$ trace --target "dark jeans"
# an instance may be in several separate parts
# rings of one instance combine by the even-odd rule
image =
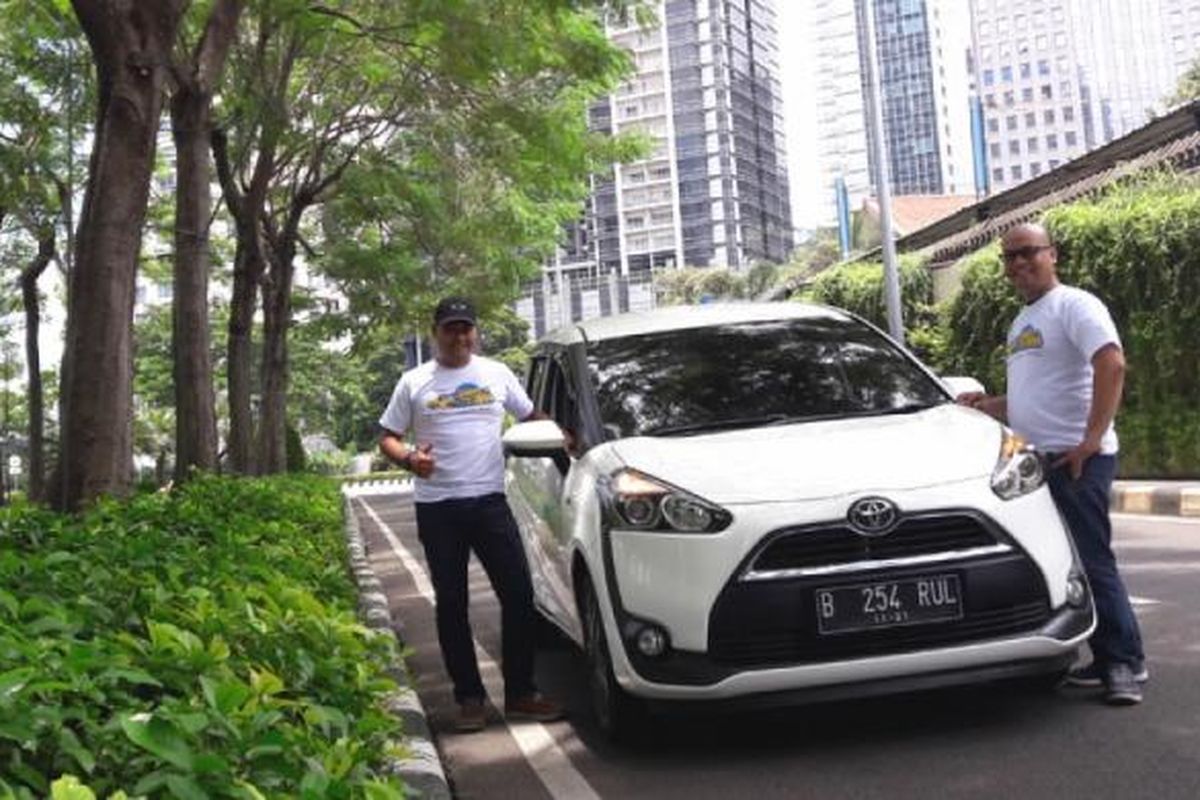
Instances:
[[[1055,502],[1067,522],[1092,590],[1097,614],[1097,626],[1089,642],[1095,662],[1102,666],[1117,663],[1125,663],[1136,669],[1143,665],[1144,653],[1139,627],[1118,569],[1111,545],[1112,529],[1109,514],[1110,493],[1116,470],[1116,456],[1096,455],[1085,461],[1083,473],[1079,480],[1073,480],[1067,466],[1049,470],[1048,483]],[[1048,460],[1053,461],[1058,455],[1051,455]]]
[[[506,701],[533,693],[534,639],[535,621],[531,580],[517,526],[503,493],[415,505],[419,538],[423,545],[436,597],[436,623],[443,659],[454,686],[455,701],[486,698],[477,663],[469,618],[468,557],[472,550],[483,566],[502,606],[502,664]]]

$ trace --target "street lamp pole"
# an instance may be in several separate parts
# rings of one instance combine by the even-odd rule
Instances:
[[[880,213],[885,295],[889,332],[896,341],[904,344],[904,334],[896,250],[893,232],[890,166],[885,135],[874,9],[877,3],[872,0],[858,0],[860,18],[864,27],[866,52],[863,59],[867,72],[868,98],[870,111],[869,120],[873,142],[876,192]]]

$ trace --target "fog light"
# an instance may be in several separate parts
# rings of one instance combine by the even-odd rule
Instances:
[[[1085,605],[1087,597],[1087,587],[1085,581],[1082,576],[1077,575],[1073,575],[1069,577],[1066,590],[1066,599],[1068,604],[1077,608]]]
[[[660,655],[666,650],[667,642],[665,632],[655,626],[647,626],[640,630],[636,638],[636,646],[641,653],[648,657],[656,657]]]

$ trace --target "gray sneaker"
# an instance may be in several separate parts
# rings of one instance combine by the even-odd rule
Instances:
[[[1093,661],[1085,666],[1074,668],[1067,675],[1063,681],[1064,685],[1083,688],[1099,688],[1105,685],[1105,668]],[[1140,684],[1145,684],[1149,679],[1149,672],[1143,662],[1134,672],[1134,679]]]
[[[1142,702],[1142,690],[1133,669],[1128,664],[1113,664],[1108,667],[1105,677],[1105,690],[1104,701],[1110,705],[1135,705]]]

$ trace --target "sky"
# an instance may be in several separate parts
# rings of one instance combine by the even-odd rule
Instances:
[[[785,140],[788,156],[790,192],[794,227],[801,230],[813,227],[823,199],[818,191],[819,173],[816,160],[817,142],[814,108],[815,94],[811,79],[815,69],[810,28],[811,3],[806,0],[776,0],[781,82],[785,123]]]

